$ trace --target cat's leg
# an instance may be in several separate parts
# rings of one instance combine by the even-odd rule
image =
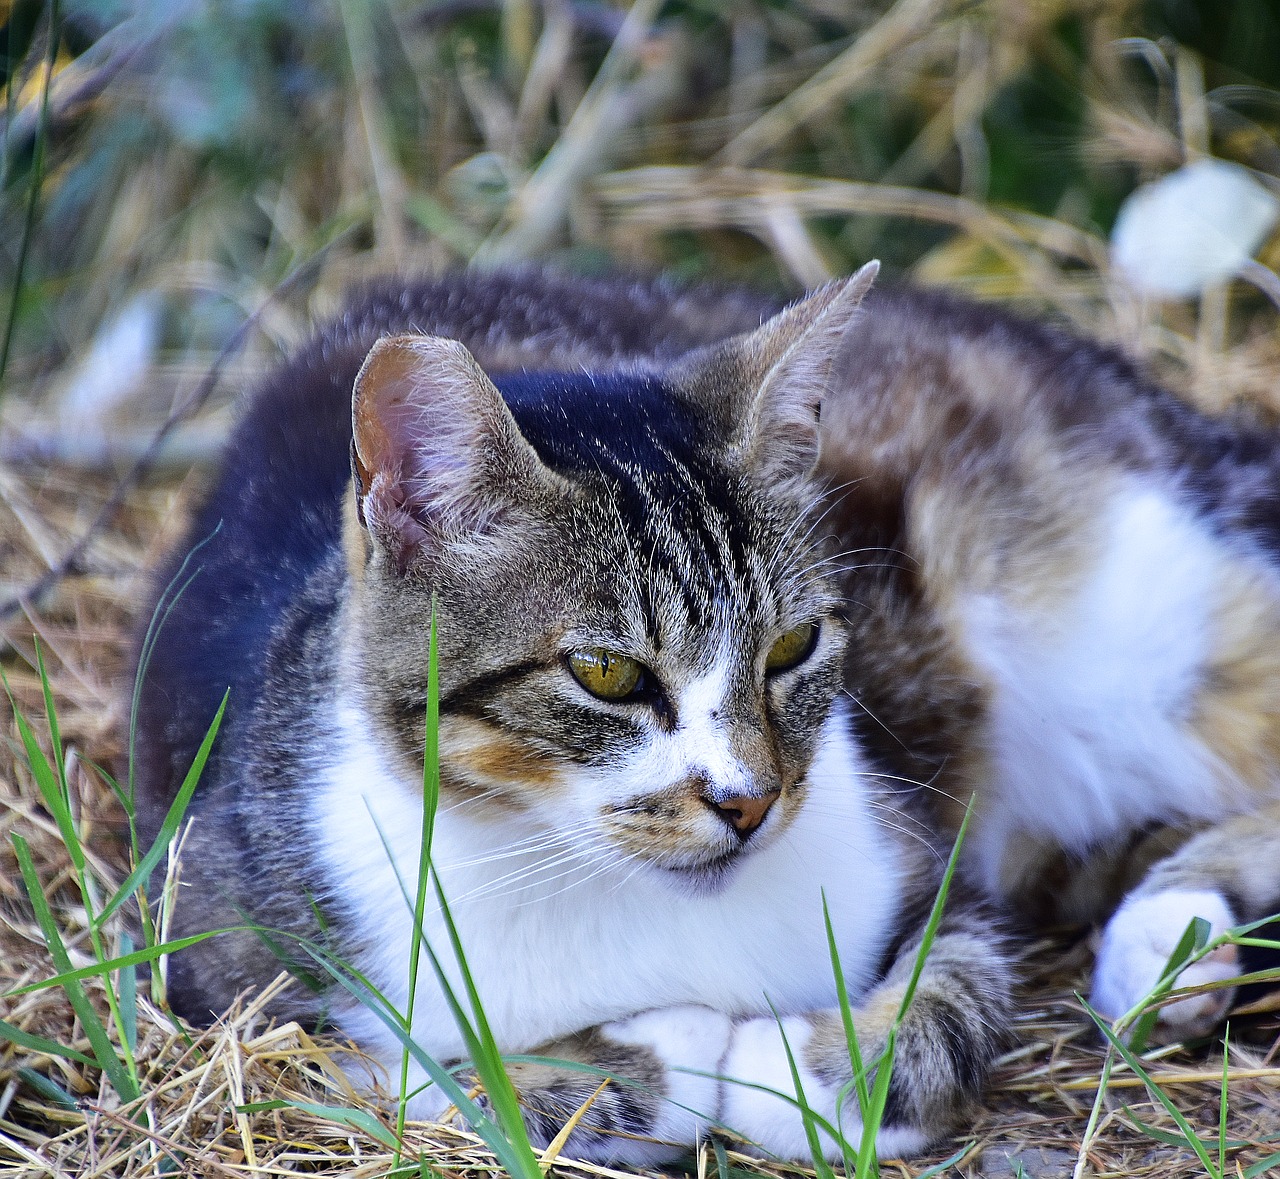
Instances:
[[[1105,925],[1100,944],[1091,998],[1093,1006],[1108,1018],[1117,1018],[1139,1003],[1158,981],[1169,958],[1193,917],[1205,919],[1214,937],[1235,925],[1267,917],[1280,909],[1280,803],[1273,803],[1252,814],[1234,817],[1196,835],[1171,856],[1155,865]],[[1229,1009],[1234,991],[1225,988],[1180,1000],[1162,1007],[1156,1033],[1165,1039],[1183,1038],[1210,1033]],[[1226,946],[1182,971],[1177,985],[1187,987],[1231,979],[1241,972],[1236,947]]]
[[[972,909],[945,919],[926,957],[911,1004],[898,1031],[886,1108],[876,1141],[877,1154],[888,1158],[915,1152],[954,1128],[975,1107],[992,1063],[1009,1038],[1013,965],[990,914]],[[758,1018],[738,1023],[723,1072],[738,1083],[726,1083],[722,1124],[750,1137],[763,1151],[785,1158],[807,1158],[809,1151],[803,1120],[792,1103],[765,1090],[795,1096],[786,1049],[793,1053],[808,1106],[841,1132],[852,1148],[862,1139],[863,1123],[852,1092],[850,1054],[840,1011],[829,1010],[781,1019]],[[915,968],[920,943],[912,941],[901,949],[886,977],[854,1006],[854,1023],[863,1060],[869,1067],[880,1057]],[[839,1157],[837,1143],[822,1133],[823,1148],[829,1157]]]

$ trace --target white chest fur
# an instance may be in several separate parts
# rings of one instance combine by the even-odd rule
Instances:
[[[768,1014],[770,1001],[782,1014],[826,1007],[836,1002],[822,907],[825,890],[849,987],[854,994],[869,983],[894,925],[903,872],[896,849],[877,822],[858,776],[859,758],[840,710],[835,710],[809,776],[809,793],[794,822],[772,844],[742,862],[718,891],[693,892],[659,878],[652,868],[593,865],[550,839],[519,844],[529,831],[445,805],[436,818],[433,858],[494,1032],[504,1051],[528,1051],[549,1038],[653,1008],[695,1003],[735,1014]],[[367,726],[352,706],[340,705],[336,716],[342,759],[321,772],[316,797],[319,841],[331,868],[334,896],[349,914],[366,948],[357,965],[401,1011],[406,1010],[412,916],[402,890],[414,895],[420,850],[421,790],[397,777],[370,739]],[[424,963],[415,1010],[415,1038],[432,1055],[445,1060],[464,1055],[463,1045],[429,969]],[[361,1043],[381,1038],[381,1026],[365,1011],[338,1012],[339,1023]],[[432,906],[425,923],[427,938],[457,979],[441,916]]]

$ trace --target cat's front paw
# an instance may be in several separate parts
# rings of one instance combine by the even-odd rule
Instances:
[[[543,1046],[536,1054],[545,1060],[510,1062],[507,1070],[517,1093],[532,1143],[540,1149],[549,1145],[571,1119],[581,1114],[563,1149],[567,1156],[597,1162],[646,1166],[664,1163],[688,1153],[716,1118],[719,1089],[716,1070],[729,1045],[733,1021],[721,1012],[693,1005],[655,1010],[600,1026]]]
[[[1143,1000],[1160,979],[1170,957],[1191,921],[1198,917],[1208,921],[1214,938],[1235,924],[1235,919],[1222,894],[1211,890],[1168,890],[1128,898],[1104,928],[1096,963],[1091,1002],[1098,1013],[1115,1020]],[[1220,1024],[1231,1005],[1234,990],[1226,987],[1175,1001],[1161,1008],[1155,1031],[1157,1037],[1168,1041],[1209,1034]],[[1177,987],[1191,987],[1234,978],[1240,971],[1237,947],[1227,945],[1186,968],[1177,979]]]

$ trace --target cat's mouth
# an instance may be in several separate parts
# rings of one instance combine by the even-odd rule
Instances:
[[[750,856],[755,847],[744,844],[720,851],[709,851],[706,855],[696,859],[682,857],[679,861],[667,860],[650,861],[666,876],[684,888],[691,888],[698,891],[716,891],[727,883],[740,863]]]
[[[696,864],[663,865],[663,870],[685,887],[692,887],[699,890],[715,891],[726,883],[738,861],[743,857],[742,850],[734,850],[716,856]]]

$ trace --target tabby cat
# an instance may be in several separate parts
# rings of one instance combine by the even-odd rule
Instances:
[[[1090,918],[1129,892],[1104,934],[1094,997],[1112,1015],[1142,996],[1193,914],[1220,928],[1268,912],[1280,898],[1280,448],[1270,433],[1198,416],[1107,352],[996,312],[917,292],[867,293],[874,266],[781,310],[745,293],[519,271],[374,286],[255,393],[230,444],[222,471],[158,585],[186,584],[168,610],[143,683],[139,792],[145,826],[154,833],[226,688],[228,717],[190,812],[172,935],[250,922],[274,933],[227,933],[173,957],[168,992],[180,1012],[205,1019],[276,975],[283,946],[323,945],[405,1010],[420,839],[429,616],[439,631],[441,798],[431,853],[500,1047],[570,1062],[511,1065],[532,1136],[546,1144],[600,1083],[580,1062],[613,1076],[569,1138],[568,1154],[638,1164],[678,1157],[703,1134],[727,1127],[783,1158],[808,1155],[790,1074],[789,1045],[811,1107],[856,1142],[861,1130],[824,921],[824,898],[865,1055],[875,1057],[899,1009],[959,815],[976,796],[964,867],[899,1036],[880,1153],[917,1151],[971,1110],[1010,1026],[1011,957],[992,904]],[[293,986],[272,1003],[275,1015],[330,1021],[394,1077],[401,1049],[379,1018],[340,989]],[[435,984],[420,983],[413,1037],[439,1061],[460,1061],[465,1047]],[[1165,1009],[1174,1033],[1203,1027],[1222,1013],[1223,991]],[[1154,827],[1177,831],[1147,875],[1121,879]],[[413,1113],[440,1117],[449,1102],[417,1072]],[[434,907],[424,923],[434,946],[448,943]],[[1231,971],[1232,962],[1204,962],[1194,981]]]

